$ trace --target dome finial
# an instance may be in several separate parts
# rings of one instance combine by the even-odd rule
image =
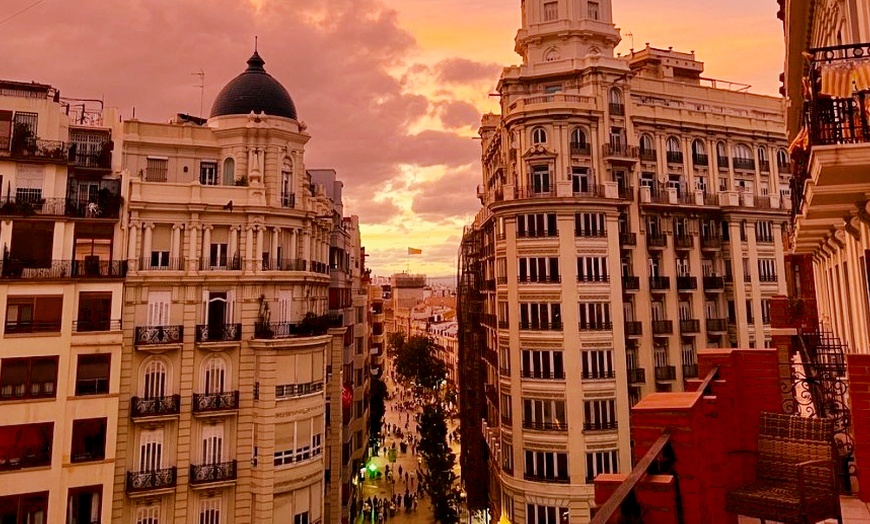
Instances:
[[[249,58],[247,62],[248,66],[247,71],[265,72],[264,66],[265,62],[258,53],[258,38],[259,37],[255,36],[255,49],[253,55]]]
[[[258,49],[258,36],[255,35],[255,53],[257,53]]]

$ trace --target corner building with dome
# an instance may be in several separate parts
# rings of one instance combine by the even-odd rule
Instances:
[[[255,51],[244,72],[228,83],[216,98],[208,120],[180,114],[169,123],[124,121],[122,138],[125,214],[122,220],[128,269],[122,308],[123,347],[112,522],[135,524],[191,523],[208,524],[268,522],[302,524],[339,521],[339,508],[331,519],[325,515],[324,495],[328,480],[326,449],[328,427],[341,427],[341,405],[328,409],[331,356],[346,348],[347,330],[341,316],[329,315],[330,237],[336,222],[333,204],[324,187],[313,184],[304,164],[305,144],[310,138],[286,89],[265,70],[263,59]]]
[[[752,94],[747,86],[703,77],[703,64],[693,54],[644,46],[620,57],[614,50],[621,39],[610,0],[522,0],[522,24],[514,43],[523,63],[505,68],[499,80],[500,113],[482,117],[482,180],[477,190],[482,206],[473,224],[466,229],[460,249],[459,337],[462,475],[471,510],[487,510],[490,522],[536,524],[588,523],[594,508],[593,479],[600,474],[631,472],[629,412],[642,396],[655,391],[680,391],[697,378],[697,350],[718,347],[762,348],[770,344],[770,298],[785,294],[783,236],[792,207],[782,99]]]

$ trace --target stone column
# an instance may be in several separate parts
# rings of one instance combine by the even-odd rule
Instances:
[[[174,260],[181,260],[183,257],[181,251],[181,237],[184,224],[176,223],[172,225],[170,253],[170,264],[173,269],[181,267],[179,266],[172,266]]]
[[[130,222],[128,234],[128,250],[127,254],[128,266],[133,269],[140,269],[137,265],[139,258],[137,251],[137,237],[138,229],[140,226],[138,222]]]
[[[253,261],[254,265],[253,267],[256,272],[262,269],[262,255],[263,251],[265,228],[262,226],[256,226],[256,238],[255,257]]]
[[[230,226],[229,244],[228,249],[229,251],[228,255],[234,259],[239,258],[239,236],[240,226]]]
[[[290,241],[289,258],[294,260],[298,259],[298,230],[294,228],[290,233]]]
[[[272,231],[271,243],[269,256],[270,254],[269,269],[277,269],[278,259],[278,252],[279,238],[282,230],[278,227],[274,227]]]
[[[254,236],[253,233],[253,226],[249,225],[244,229],[246,230],[245,249],[245,254],[244,261],[246,271],[252,271],[253,269],[252,265]]]
[[[197,237],[197,233],[199,224],[189,224],[187,229],[188,233],[188,258],[187,265],[189,271],[197,271],[199,258]]]
[[[303,237],[302,244],[303,250],[302,257],[305,262],[306,266],[310,266],[311,250],[311,230],[307,229],[303,231]],[[310,270],[310,267],[307,268]]]
[[[154,225],[153,223],[142,224],[143,230],[142,253],[142,257],[150,260],[152,248],[152,241]]]
[[[203,235],[202,240],[201,269],[208,269],[211,265],[210,255],[211,235],[212,226],[208,225],[202,225]],[[213,261],[216,263],[219,261]]]

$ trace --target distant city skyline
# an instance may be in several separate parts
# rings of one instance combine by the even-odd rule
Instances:
[[[369,267],[382,276],[407,269],[406,247],[421,247],[423,254],[412,259],[413,270],[435,277],[455,275],[459,237],[478,206],[474,188],[480,183],[479,144],[474,139],[481,113],[497,110],[496,99],[490,97],[502,67],[521,62],[513,50],[513,37],[520,24],[519,1],[494,0],[221,0],[181,3],[168,0],[104,1],[10,0],[0,12],[1,21],[32,4],[31,8],[1,24],[8,45],[3,65],[5,78],[53,84],[69,97],[102,97],[108,106],[118,107],[123,117],[147,120],[166,121],[176,112],[199,113],[207,113],[218,89],[238,73],[239,64],[250,55],[255,34],[268,71],[288,88],[312,137],[307,149],[307,168],[335,168],[346,183],[345,214],[359,214]],[[754,92],[777,95],[783,52],[775,1],[736,0],[726,4],[704,0],[662,0],[651,4],[642,0],[614,0],[614,18],[624,37],[618,52],[650,45],[694,52],[706,66],[705,76],[752,84]],[[201,69],[205,74],[205,88],[200,92],[197,75]]]

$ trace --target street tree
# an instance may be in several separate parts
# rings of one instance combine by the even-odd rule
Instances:
[[[454,472],[456,457],[448,445],[446,415],[443,405],[439,402],[433,402],[425,405],[421,414],[418,430],[421,436],[419,449],[425,467],[422,475],[425,488],[432,501],[433,513],[436,521],[442,524],[456,524],[459,520],[460,491],[457,485],[457,477]]]
[[[433,394],[444,379],[447,371],[446,366],[435,354],[436,347],[432,339],[426,336],[412,336],[405,341],[403,345],[397,348],[394,363],[396,371],[402,381],[413,382]]]

